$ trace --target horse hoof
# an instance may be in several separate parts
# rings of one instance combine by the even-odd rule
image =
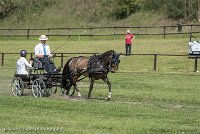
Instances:
[[[66,95],[65,96],[64,95],[65,99],[69,99],[70,97]]]

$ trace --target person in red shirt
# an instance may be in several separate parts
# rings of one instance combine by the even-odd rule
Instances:
[[[126,55],[130,55],[131,53],[131,48],[132,42],[135,37],[133,34],[131,34],[130,30],[127,30],[127,33],[125,37],[125,43],[126,51]]]

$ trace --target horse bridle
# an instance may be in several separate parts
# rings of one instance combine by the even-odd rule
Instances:
[[[110,69],[116,67],[120,62],[119,57],[118,59],[116,55],[118,54],[115,53],[114,52],[110,58],[111,59],[110,62]]]

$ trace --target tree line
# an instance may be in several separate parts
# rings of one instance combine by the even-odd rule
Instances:
[[[0,0],[0,19],[2,20],[14,13],[17,14],[16,18],[21,19],[23,17],[24,17],[25,14],[30,15],[31,13],[32,12],[38,10],[36,11],[40,10],[39,11],[44,7],[42,6],[47,6],[47,7],[55,4],[56,2],[56,0]]]
[[[73,3],[82,4],[88,3],[88,5],[93,5],[89,3],[97,3],[98,4],[93,4],[94,6],[95,7],[91,7],[91,16],[101,16],[107,17],[119,20],[124,19],[135,13],[142,11],[144,11],[154,13],[158,13],[163,15],[167,17],[165,18],[175,19],[177,20],[182,19],[186,21],[198,21],[200,17],[200,0],[93,0],[95,1],[87,0],[67,0],[69,4]],[[0,0],[0,16],[1,20],[5,19],[8,16],[16,11],[18,12],[18,17],[23,16],[23,12],[27,14],[28,11],[31,14],[32,11],[40,11],[42,7],[43,8],[45,7],[53,6],[57,3],[59,3],[63,2],[62,0],[58,1],[59,0]],[[91,17],[93,21],[96,17]],[[77,5],[78,8],[82,5]]]
[[[168,18],[175,19],[180,19],[192,21],[198,21],[198,19],[200,16],[200,1],[198,0],[104,0],[104,4],[109,4],[115,7],[112,9],[111,15],[115,17],[117,19],[122,19],[126,18],[130,15],[140,11],[149,11],[153,13],[159,13],[164,15]]]

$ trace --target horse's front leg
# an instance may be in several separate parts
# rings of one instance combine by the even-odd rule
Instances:
[[[88,94],[88,98],[90,98],[92,89],[93,89],[93,87],[95,79],[91,78],[90,84],[90,88]]]
[[[108,98],[107,99],[108,101],[111,100],[112,96],[111,89],[111,85],[107,77],[102,79],[108,86],[109,90]]]

